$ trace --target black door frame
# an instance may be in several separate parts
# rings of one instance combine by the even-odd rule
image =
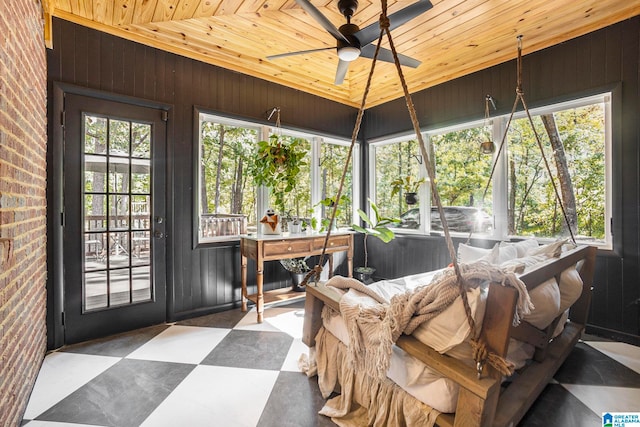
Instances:
[[[47,346],[49,350],[61,347],[64,343],[64,254],[63,250],[64,222],[63,188],[64,180],[63,160],[64,150],[64,98],[67,93],[166,111],[170,119],[173,105],[96,90],[60,82],[53,82],[49,99],[48,147],[47,158],[48,165],[47,178],[47,212],[48,220],[47,231],[48,235],[47,246],[48,271],[47,286]],[[173,213],[172,181],[170,177],[170,162],[167,156],[164,163],[164,170],[159,172],[165,174],[166,180],[165,204],[166,208],[166,251],[165,255],[166,275],[166,317],[170,316],[170,309],[173,305],[173,295],[172,266],[170,261],[172,257],[172,235]],[[167,154],[173,132],[172,120],[167,120],[164,152]]]

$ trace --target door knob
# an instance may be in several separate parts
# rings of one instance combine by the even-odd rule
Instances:
[[[160,224],[163,223],[163,217],[159,216],[156,216],[154,219],[156,223]]]
[[[160,231],[155,231],[154,233],[154,237],[159,239],[164,237],[164,234]]]

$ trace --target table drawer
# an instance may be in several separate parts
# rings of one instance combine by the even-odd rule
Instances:
[[[272,241],[264,242],[264,257],[283,256],[287,256],[291,254],[304,253],[312,251],[312,242],[309,240],[283,240],[281,241]]]
[[[329,241],[327,245],[327,251],[346,250],[349,246],[350,236],[346,235],[341,235],[339,236],[331,236]],[[322,249],[324,245],[325,239],[324,237],[319,237],[314,239],[313,243],[314,249],[318,250]]]

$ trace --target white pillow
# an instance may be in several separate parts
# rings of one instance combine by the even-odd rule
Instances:
[[[502,264],[502,263],[517,257],[517,248],[510,246],[503,246],[499,243],[496,243],[492,249],[480,248],[471,246],[461,243],[458,247],[458,262],[468,264],[479,261],[485,261],[491,264]]]
[[[583,289],[583,282],[578,272],[575,267],[571,267],[561,273],[559,286],[561,302],[560,303],[560,310],[565,311],[566,310],[577,301],[581,294]]]
[[[524,316],[522,318],[537,328],[542,329],[546,328],[557,316],[560,312],[560,291],[555,279],[551,278],[529,292],[531,300],[535,308],[530,314]]]
[[[517,258],[512,259],[500,264],[500,268],[511,269],[515,269],[517,273],[521,273],[527,270],[531,270],[532,268],[548,260],[550,258],[546,255],[531,255],[528,256]]]
[[[458,296],[451,305],[442,312],[433,318],[419,326],[411,335],[417,339],[440,353],[446,352],[466,340],[470,335],[470,331],[461,297]],[[479,287],[466,292],[472,315],[476,323],[478,330],[480,330],[482,320],[484,315],[487,290]]]
[[[494,263],[498,259],[499,253],[499,245],[497,244],[491,249],[475,247],[462,243],[460,243],[458,247],[458,262],[462,263],[467,264],[481,260],[486,261],[490,263]]]
[[[515,242],[500,242],[501,249],[504,247],[514,247],[517,252],[517,257],[523,257],[527,255],[527,252],[531,251],[539,247],[537,240],[533,239],[526,239],[521,241]]]
[[[566,243],[568,239],[564,238],[566,239],[561,239],[551,243],[537,247],[537,248],[529,250],[526,255],[546,255],[550,257],[559,257],[562,251],[562,246]]]

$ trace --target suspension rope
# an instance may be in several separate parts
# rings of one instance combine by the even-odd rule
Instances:
[[[522,34],[517,37],[518,42],[517,47],[517,76],[516,97],[497,153],[492,168],[491,172],[483,193],[482,200],[483,205],[493,177],[499,157],[503,149],[507,134],[519,101],[521,102],[525,111],[533,132],[552,185],[556,199],[559,204],[573,244],[576,242],[573,231],[555,180],[545,153],[538,131],[537,131],[524,97],[524,92],[522,88]]]

